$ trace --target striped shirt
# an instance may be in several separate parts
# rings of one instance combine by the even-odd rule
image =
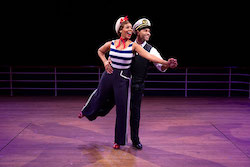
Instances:
[[[132,59],[134,56],[132,48],[133,42],[126,48],[122,50],[120,50],[116,49],[114,42],[115,41],[112,41],[109,54],[110,57],[112,62],[111,66],[114,68],[119,69],[129,69],[131,65],[132,61]]]

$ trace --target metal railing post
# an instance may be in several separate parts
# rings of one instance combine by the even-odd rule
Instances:
[[[101,75],[101,67],[98,67],[98,81],[100,81]]]
[[[12,68],[10,65],[10,74],[9,72],[10,76],[10,96],[13,96],[13,79]]]
[[[55,96],[57,96],[57,71],[55,66],[54,68],[54,74],[55,86],[54,90],[55,88]]]
[[[250,79],[249,82],[249,93],[248,91],[249,95],[249,100],[250,98]]]
[[[187,89],[188,79],[188,68],[186,68],[185,73],[185,97],[189,96],[187,94],[188,87]]]
[[[228,97],[231,97],[231,78],[232,74],[231,76],[232,70],[231,66],[230,68],[229,66],[229,83],[228,87],[229,85],[228,90]]]

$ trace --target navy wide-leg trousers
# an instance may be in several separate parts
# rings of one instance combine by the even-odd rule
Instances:
[[[130,103],[130,94],[129,87],[131,74],[129,69],[123,70],[118,69],[114,69],[112,74],[109,74],[105,71],[102,75],[98,87],[91,95],[82,110],[83,115],[87,117],[90,121],[94,120],[99,116],[105,116],[107,111],[110,111],[112,109],[113,105],[109,105],[109,101],[115,101],[116,108],[116,112],[115,135],[115,143],[122,145],[126,145],[127,120],[127,116]],[[102,110],[104,107],[106,110]],[[110,108],[110,110],[107,110],[107,108]]]

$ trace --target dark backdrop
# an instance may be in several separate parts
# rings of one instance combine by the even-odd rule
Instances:
[[[117,38],[114,29],[115,21],[121,16],[127,15],[132,23],[142,17],[146,17],[150,19],[152,23],[152,35],[150,43],[158,49],[162,56],[166,58],[171,57],[177,58],[180,66],[249,66],[247,59],[248,52],[245,54],[246,42],[246,27],[247,23],[246,14],[246,4],[242,4],[231,2],[212,2],[184,3],[178,2],[174,4],[170,3],[153,1],[141,1],[137,3],[133,1],[110,1],[106,2],[92,1],[82,1],[74,2],[67,0],[62,1],[34,2],[13,2],[6,4],[3,17],[4,29],[3,34],[4,38],[3,51],[1,57],[0,65],[102,65],[97,55],[97,49],[107,41]]]

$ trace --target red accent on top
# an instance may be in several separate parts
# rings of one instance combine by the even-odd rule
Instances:
[[[128,21],[128,16],[125,16],[123,20],[121,17],[120,23],[125,22],[123,21]]]

